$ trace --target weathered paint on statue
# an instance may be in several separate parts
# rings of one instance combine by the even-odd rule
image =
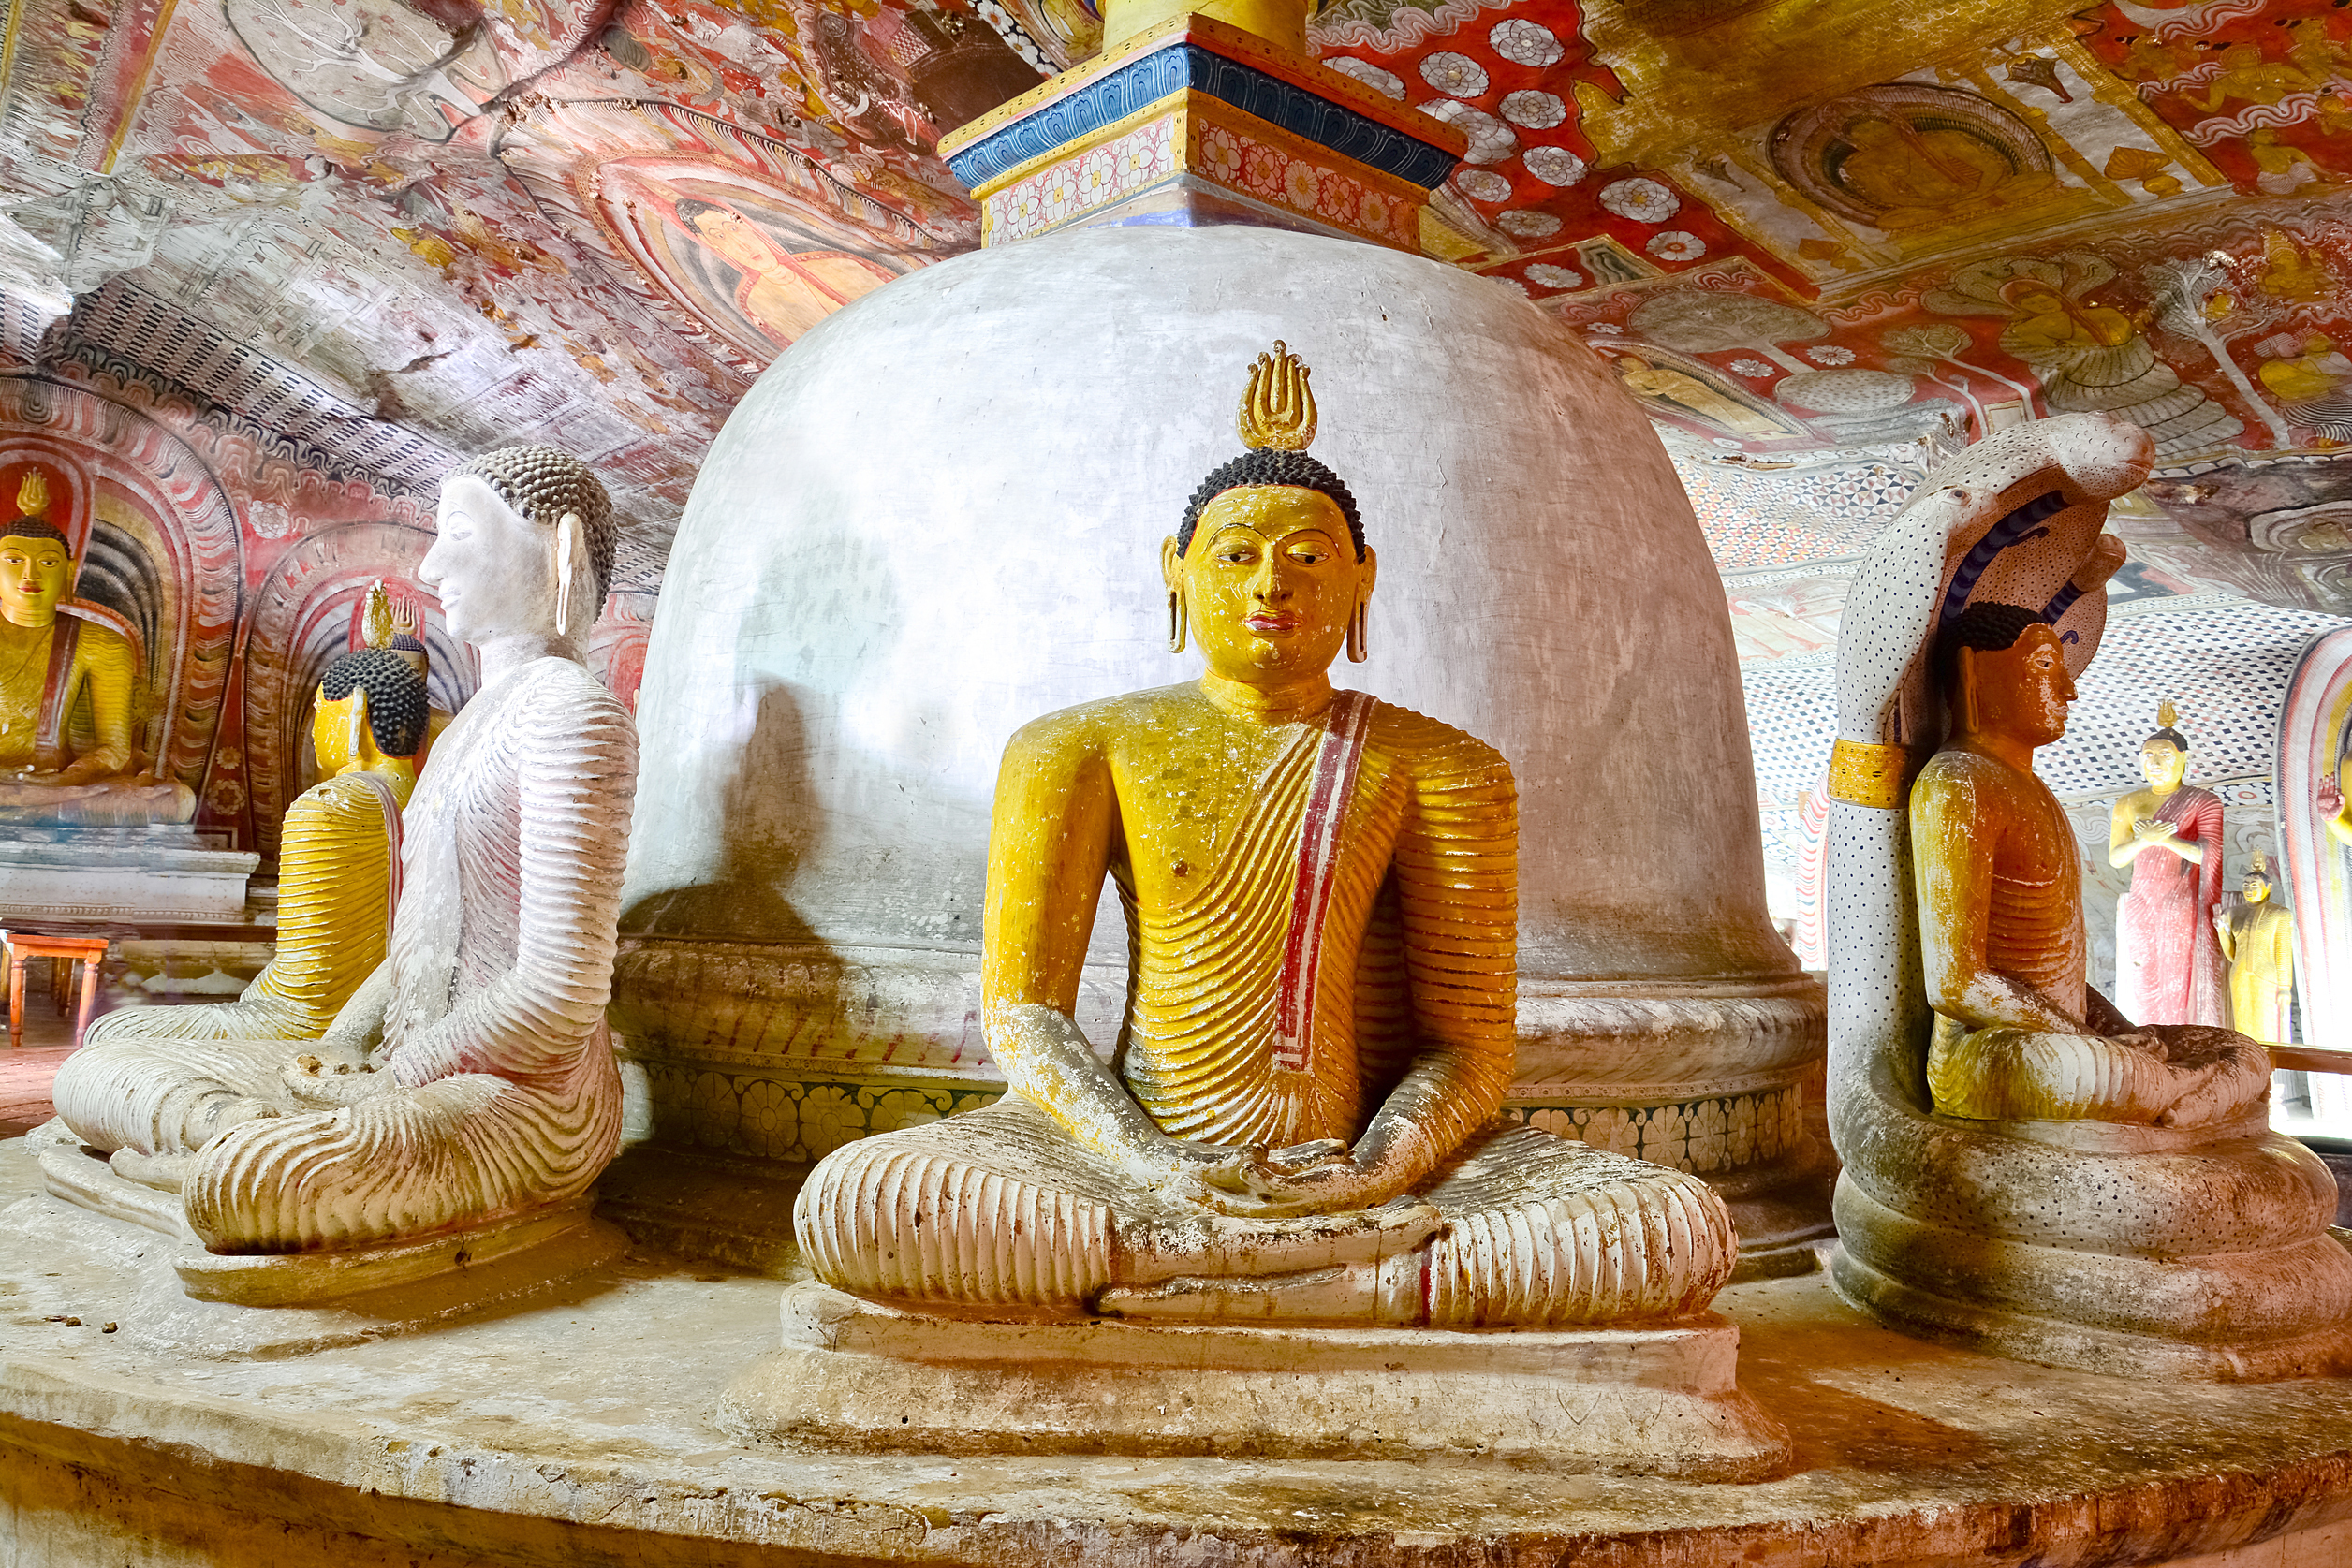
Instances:
[[[1986,1121],[2101,1121],[2187,1127],[2237,1120],[2261,1104],[2268,1092],[2270,1062],[2258,1047],[2225,1030],[2193,1026],[2135,1027],[2087,985],[2079,850],[2065,811],[2031,769],[2034,750],[2062,738],[2075,690],[2057,633],[2032,610],[1978,600],[1945,630],[1937,656],[1953,716],[1953,733],[1913,785],[1909,805],[1928,996],[1937,1014],[1927,1078],[1937,1112]]]
[[[2268,1044],[2290,1044],[2294,967],[2293,916],[2273,900],[2273,884],[2263,856],[2256,855],[2242,887],[2242,901],[2236,908],[2215,915],[2220,948],[2229,963],[2229,989],[2233,1028],[2249,1038]]]
[[[2103,530],[2112,501],[2144,481],[2154,447],[2148,434],[2112,418],[2075,415],[2000,432],[1942,465],[1868,550],[1840,626],[1838,753],[1831,784],[1831,1126],[1843,1157],[1832,1278],[1841,1295],[1895,1328],[1996,1354],[2134,1378],[2246,1381],[2336,1374],[2352,1365],[2352,1257],[2330,1234],[2335,1185],[2315,1154],[2267,1128],[2268,1053],[2244,1035],[2195,1023],[2136,1027],[2086,985],[2079,846],[2065,813],[2032,772],[2033,751],[2063,736],[2074,682],[2095,654],[2107,620],[2105,586],[2125,553]],[[1908,747],[1948,735],[1907,791]]]
[[[101,826],[187,821],[195,810],[193,791],[143,773],[133,731],[140,696],[140,672],[133,646],[119,631],[62,609],[73,581],[74,563],[66,535],[46,518],[51,497],[45,476],[36,468],[22,481],[15,498],[15,517],[0,533],[0,821],[68,823]]]
[[[2158,726],[2141,747],[2140,767],[2149,786],[2119,799],[2111,813],[2109,863],[2132,871],[2131,887],[2118,904],[2116,1004],[2125,1016],[2142,1024],[2225,1025],[2228,999],[2213,921],[2221,906],[2224,803],[2210,791],[2183,784],[2190,754],[2168,700],[2159,706]]]
[[[388,955],[317,1043],[286,1068],[286,1084],[304,1113],[236,1125],[198,1153],[184,1186],[189,1224],[215,1253],[295,1253],[402,1239],[530,1213],[582,1194],[618,1148],[621,1088],[602,1015],[609,993],[637,756],[632,721],[583,665],[582,645],[610,579],[613,535],[609,497],[583,464],[555,448],[522,446],[478,457],[443,483],[438,537],[419,569],[452,632],[480,651],[483,685],[441,739],[406,813],[400,901]]]
[[[1330,685],[1326,669],[1344,647],[1360,658],[1377,568],[1345,484],[1303,451],[1316,418],[1303,368],[1286,355],[1255,367],[1241,423],[1251,452],[1210,476],[1163,551],[1173,651],[1197,640],[1209,667],[1199,681],[1087,704],[1030,723],[1007,746],[994,803],[983,940],[985,1038],[1013,1089],[999,1106],[842,1148],[817,1165],[798,1202],[801,1245],[821,1281],[855,1295],[1024,1315],[1271,1319],[1439,1326],[1556,1326],[1673,1317],[1699,1311],[1731,1272],[1737,1246],[1722,1202],[1700,1180],[1528,1130],[1495,1130],[1515,1047],[1517,812],[1510,768],[1495,750],[1450,726]],[[1135,960],[1120,1051],[1108,1066],[1073,1020],[1085,949],[1106,874],[1125,904]]]
[[[115,1155],[115,1169],[148,1185],[178,1189],[189,1156],[231,1124],[298,1109],[281,1078],[293,1043],[318,1038],[385,955],[398,898],[403,811],[416,784],[414,761],[425,728],[426,689],[423,672],[381,645],[345,654],[330,667],[314,696],[313,743],[326,779],[298,799],[286,813],[281,840],[277,943],[271,963],[235,1002],[205,1005],[133,1007],[109,1014],[91,1030],[87,1046],[61,1066],[52,1094],[61,1115],[85,1145]]]

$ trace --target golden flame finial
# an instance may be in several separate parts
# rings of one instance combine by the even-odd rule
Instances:
[[[46,479],[41,470],[37,467],[28,470],[19,488],[16,499],[19,517],[40,517],[47,511],[51,498]]]
[[[2157,728],[2166,729],[2176,727],[2178,715],[2174,702],[2170,698],[2160,699],[2157,711]]]
[[[2249,874],[2268,878],[2268,857],[2266,854],[2256,853],[2252,857]]]
[[[395,634],[395,624],[390,598],[383,580],[379,579],[369,587],[363,620],[363,646],[368,649],[386,649],[391,647]]]
[[[1237,429],[1245,448],[1304,451],[1316,434],[1316,407],[1309,382],[1312,371],[1278,339],[1272,355],[1260,354],[1250,368],[1249,378],[1237,416]]]

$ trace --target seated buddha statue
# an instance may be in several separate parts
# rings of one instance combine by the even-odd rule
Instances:
[[[1360,660],[1377,565],[1345,483],[1304,450],[1316,419],[1304,369],[1280,347],[1253,369],[1241,423],[1247,452],[1209,475],[1162,549],[1172,651],[1197,639],[1208,668],[1198,680],[1089,703],[1033,721],[1008,741],[993,800],[982,938],[982,1028],[1010,1089],[997,1105],[840,1147],[815,1166],[795,1209],[801,1252],[822,1283],[858,1297],[1002,1319],[1273,1320],[1392,1327],[1566,1326],[1683,1316],[1700,1311],[1734,1268],[1737,1243],[1724,1205],[1699,1179],[1498,1121],[1515,1052],[1517,808],[1511,767],[1493,748],[1447,724],[1330,685],[1327,669],[1343,648]],[[1129,928],[1130,984],[1117,1049],[1107,1062],[1072,1016],[1104,880],[1115,886]]]
[[[130,1007],[108,1014],[90,1029],[86,1045],[60,1067],[52,1093],[60,1115],[85,1145],[114,1155],[115,1169],[151,1185],[177,1188],[187,1157],[230,1123],[297,1109],[281,1076],[296,1042],[316,1039],[383,960],[398,895],[403,811],[416,784],[414,759],[423,739],[426,707],[424,676],[389,646],[386,641],[344,655],[330,666],[315,694],[312,740],[325,779],[298,798],[286,813],[281,836],[277,945],[271,962],[235,1002],[198,1005]]]
[[[133,732],[140,677],[133,646],[122,633],[82,615],[61,611],[75,573],[69,540],[46,516],[51,501],[47,478],[37,467],[22,481],[15,498],[16,518],[0,530],[0,822],[116,826],[190,821],[196,803],[192,789],[143,772]]]
[[[482,684],[441,738],[404,813],[397,901],[385,956],[316,1040],[283,1039],[274,1097],[279,1115],[238,1119],[188,1156],[180,1183],[186,1223],[214,1254],[332,1252],[409,1242],[538,1216],[581,1196],[616,1150],[621,1125],[620,1077],[604,1025],[636,774],[636,736],[629,714],[584,667],[584,639],[607,592],[615,545],[609,497],[578,460],[549,447],[512,447],[476,458],[443,482],[436,540],[419,567],[452,634],[478,650]]]
[[[2269,1092],[2270,1063],[2260,1046],[2231,1031],[2198,1025],[2135,1026],[2087,984],[2079,847],[2068,817],[2031,768],[2034,750],[2061,739],[2074,691],[2057,632],[2031,609],[1978,600],[1945,627],[1935,659],[1953,716],[1953,733],[1914,784],[1909,807],[1927,992],[1937,1016],[1926,1072],[1937,1113],[1989,1121],[2094,1121],[2188,1128],[2238,1121],[2260,1108]]]

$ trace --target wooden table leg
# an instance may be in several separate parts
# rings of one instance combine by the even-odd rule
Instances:
[[[22,1048],[25,958],[12,945],[8,951],[8,968],[9,1036],[11,1048]]]
[[[82,972],[74,1042],[77,1050],[82,1046],[94,1004],[99,975],[99,963],[96,959],[85,957],[82,960]]]

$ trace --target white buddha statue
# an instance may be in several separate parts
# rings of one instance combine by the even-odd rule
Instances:
[[[477,458],[443,484],[438,538],[419,568],[452,633],[479,651],[482,686],[438,740],[405,813],[400,892],[387,955],[317,1040],[279,1042],[277,1084],[244,1088],[253,1111],[196,1148],[177,1172],[188,1224],[215,1254],[331,1252],[422,1238],[531,1215],[581,1195],[617,1149],[621,1087],[602,1017],[609,991],[638,753],[630,716],[583,665],[584,638],[606,593],[614,547],[609,497],[583,464],[552,447],[519,446]]]

